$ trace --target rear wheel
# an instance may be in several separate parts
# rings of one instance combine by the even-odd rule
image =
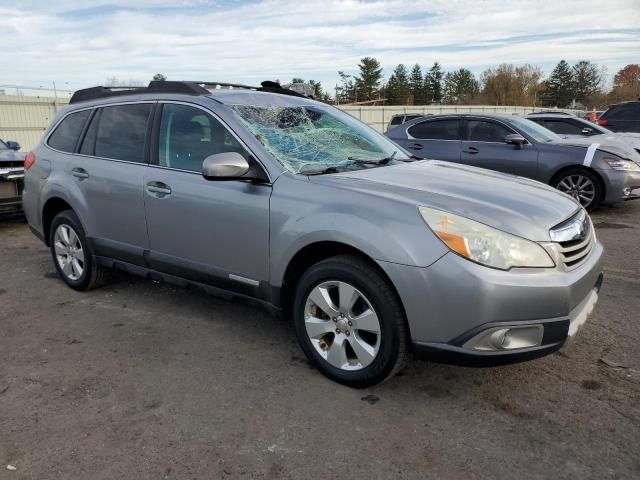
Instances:
[[[600,180],[596,175],[589,171],[584,169],[572,169],[564,172],[557,177],[552,185],[559,190],[572,196],[587,210],[592,210],[599,206],[603,196],[604,190]]]
[[[58,273],[67,285],[77,290],[88,290],[99,286],[106,280],[107,270],[95,264],[91,255],[83,228],[76,214],[69,209],[60,213],[53,219],[50,230],[50,246],[53,260]]]
[[[299,343],[307,356],[326,376],[341,383],[358,388],[362,388],[381,382],[401,370],[408,357],[408,333],[401,304],[389,282],[379,271],[365,261],[355,256],[344,255],[331,258],[315,264],[302,277],[298,283],[293,308],[294,322]]]

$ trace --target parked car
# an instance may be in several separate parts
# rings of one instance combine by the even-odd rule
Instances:
[[[604,112],[603,110],[595,110],[584,114],[582,118],[589,121],[593,123],[597,123],[597,121]]]
[[[597,119],[597,124],[605,127],[615,132],[640,132],[640,100],[619,103],[611,106]]]
[[[349,386],[364,387],[386,379],[402,368],[411,349],[442,361],[488,365],[531,359],[557,350],[579,329],[595,305],[602,280],[602,249],[586,211],[572,198],[535,181],[446,162],[417,160],[379,133],[340,110],[277,87],[209,91],[194,83],[163,81],[135,91],[113,91],[100,87],[76,92],[51,123],[39,145],[27,156],[24,207],[31,230],[49,246],[56,270],[67,285],[81,291],[98,286],[111,268],[181,285],[193,285],[252,299],[291,318],[302,350],[324,375]]]
[[[433,116],[408,122],[387,132],[387,136],[399,145],[420,156],[470,165],[499,171],[533,179],[550,185],[576,198],[587,209],[594,209],[600,204],[610,204],[640,197],[640,178],[640,159],[635,151],[615,145],[593,145],[587,140],[564,140],[549,130],[520,116],[493,114],[454,114]]]
[[[9,141],[5,142],[0,139],[0,215],[16,213],[21,210],[21,198],[23,187],[24,167],[23,169],[24,155],[18,152],[20,145],[14,141]]]
[[[387,130],[388,130],[398,125],[400,125],[408,121],[423,117],[429,115],[433,114],[397,114],[392,116],[387,126]]]
[[[526,118],[533,121],[554,132],[562,138],[580,138],[589,137],[593,142],[612,143],[610,142],[623,141],[640,153],[640,133],[621,132],[617,133],[598,125],[583,119],[554,114],[544,114],[537,113],[533,114],[529,114]]]

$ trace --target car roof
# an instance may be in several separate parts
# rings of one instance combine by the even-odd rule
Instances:
[[[575,116],[566,114],[551,112],[547,113],[542,112],[538,113],[531,113],[526,115],[526,118],[537,118],[544,117],[553,118],[576,119],[580,119],[580,117]]]

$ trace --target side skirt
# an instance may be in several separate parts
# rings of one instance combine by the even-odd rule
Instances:
[[[267,312],[277,318],[283,318],[283,309],[268,301],[253,297],[249,295],[203,283],[158,271],[153,269],[103,256],[93,255],[93,260],[101,266],[145,278],[158,282],[167,284],[182,288],[195,288],[217,297],[230,301],[234,301],[239,300]]]

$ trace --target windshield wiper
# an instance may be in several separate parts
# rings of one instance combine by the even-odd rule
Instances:
[[[394,151],[390,156],[384,158],[378,159],[370,159],[351,156],[347,159],[357,163],[364,164],[385,165],[392,161],[395,157],[398,151]]]
[[[334,166],[330,166],[323,169],[305,171],[301,169],[298,173],[305,175],[319,175],[331,173],[337,173],[341,170]]]

